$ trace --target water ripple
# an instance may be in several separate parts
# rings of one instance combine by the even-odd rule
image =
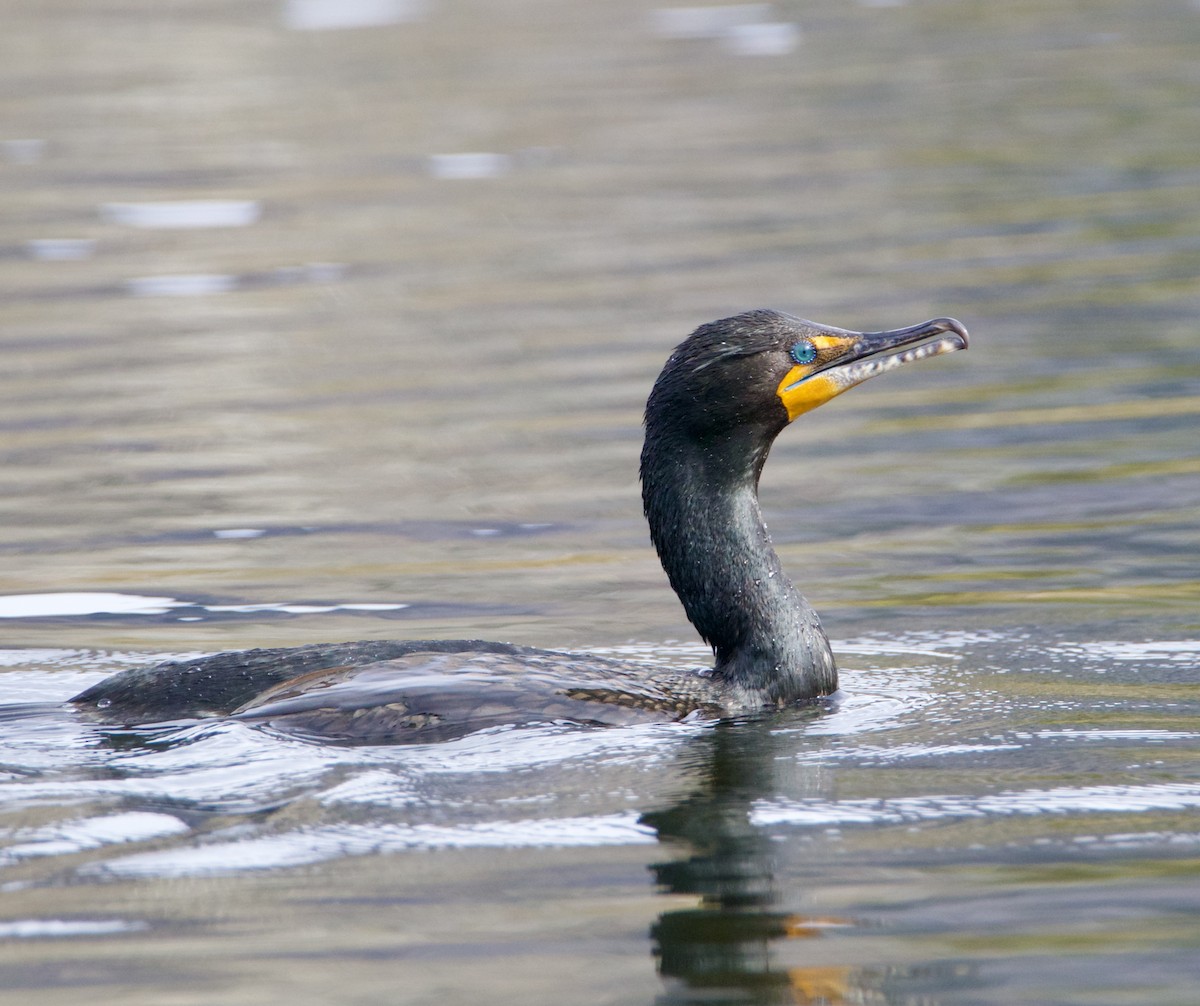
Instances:
[[[811,800],[771,800],[758,803],[752,815],[754,823],[765,826],[788,825],[804,827],[827,827],[831,825],[885,825],[968,818],[1106,813],[1125,814],[1169,810],[1188,810],[1200,808],[1200,785],[1185,783],[1033,789],[978,796],[964,794],[835,801]]]
[[[217,842],[124,856],[87,866],[80,872],[93,876],[177,877],[220,874],[303,865],[341,857],[422,849],[479,848],[523,848],[653,844],[656,834],[633,813],[600,816],[499,821],[463,825],[401,824],[343,825],[248,838],[239,831],[217,836]]]

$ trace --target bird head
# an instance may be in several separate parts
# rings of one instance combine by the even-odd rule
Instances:
[[[954,319],[940,318],[898,330],[858,332],[823,325],[771,310],[756,310],[702,326],[677,348],[665,365],[648,402],[647,415],[671,416],[671,422],[699,438],[727,436],[739,429],[756,428],[772,439],[788,423],[871,377],[921,359],[967,348],[969,335],[963,325]]]

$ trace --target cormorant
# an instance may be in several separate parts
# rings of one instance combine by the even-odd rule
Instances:
[[[711,671],[669,672],[622,661],[473,640],[359,642],[233,652],[120,672],[71,699],[84,714],[103,723],[133,725],[206,717],[231,717],[343,742],[419,742],[454,738],[488,726],[563,720],[607,725],[654,718],[737,715],[811,701],[838,689],[834,658],[816,613],[784,573],[760,514],[758,480],[774,439],[791,421],[869,378],[912,361],[967,348],[969,334],[959,322],[945,317],[894,331],[863,333],[829,327],[770,310],[756,310],[701,326],[671,353],[648,398],[640,469],[644,507],[653,543],[687,616],[716,655]]]

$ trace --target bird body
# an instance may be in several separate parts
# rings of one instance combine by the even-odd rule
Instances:
[[[687,616],[715,653],[713,669],[679,673],[611,659],[472,640],[362,642],[234,652],[125,671],[104,680],[71,700],[84,714],[103,722],[130,725],[221,715],[332,740],[362,743],[445,740],[487,727],[559,720],[597,724],[744,714],[818,699],[837,690],[835,659],[816,613],[783,571],[758,508],[758,481],[774,439],[792,420],[872,376],[922,358],[967,348],[967,331],[950,318],[892,331],[865,334],[824,326],[773,311],[754,311],[701,326],[670,355],[648,399],[640,469],[644,508],[652,541]]]
[[[681,719],[693,714],[714,718],[728,711],[721,690],[707,673],[658,670],[628,661],[479,640],[359,641],[355,642],[226,652],[190,661],[175,661],[129,670],[107,678],[71,700],[95,720],[130,725],[226,717],[249,723],[261,723],[293,733],[348,743],[430,742],[448,740],[488,727],[563,720],[598,725]]]

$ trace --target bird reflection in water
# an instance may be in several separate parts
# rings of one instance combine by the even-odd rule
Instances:
[[[664,893],[698,896],[697,906],[664,911],[651,931],[660,972],[669,984],[657,1001],[662,1006],[702,1003],[798,1004],[802,1005],[883,1002],[862,985],[866,977],[848,965],[782,967],[776,960],[780,941],[821,938],[829,929],[856,925],[852,920],[800,915],[785,910],[775,875],[773,841],[750,821],[753,801],[773,791],[774,738],[764,723],[725,723],[697,740],[706,760],[704,785],[674,807],[644,815],[643,821],[655,829],[664,845],[684,845],[683,856],[651,867]]]

